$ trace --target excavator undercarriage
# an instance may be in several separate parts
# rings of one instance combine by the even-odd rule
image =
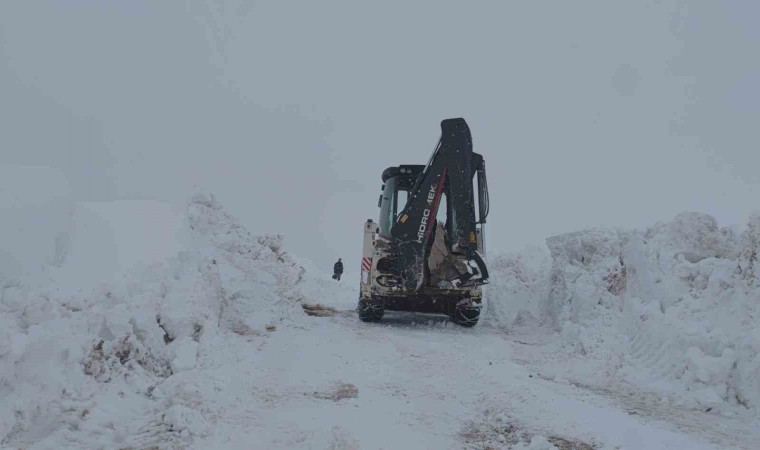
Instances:
[[[458,118],[441,121],[441,137],[427,165],[404,165],[387,168],[382,174],[383,188],[378,204],[380,211],[379,223],[369,218],[365,224],[364,241],[358,310],[361,319],[368,322],[381,320],[385,310],[446,314],[463,327],[477,324],[482,301],[482,285],[488,283],[488,272],[484,259],[484,228],[489,206],[484,158],[473,151],[470,131],[464,119]]]

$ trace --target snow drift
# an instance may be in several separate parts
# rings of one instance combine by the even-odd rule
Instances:
[[[659,223],[644,231],[590,229],[547,238],[548,254],[537,251],[498,257],[492,263],[494,285],[488,291],[489,317],[499,325],[516,327],[527,317],[536,325],[548,325],[559,331],[563,348],[600,371],[583,370],[583,384],[597,385],[618,378],[665,396],[670,401],[681,406],[719,411],[727,414],[745,411],[756,414],[760,409],[760,273],[757,260],[760,237],[760,215],[754,215],[743,230],[719,227],[714,217],[697,213],[683,213],[666,223]]]
[[[181,227],[187,238],[182,249],[162,260],[141,259],[139,248],[111,259],[101,255],[121,268],[127,265],[133,268],[121,278],[109,278],[95,288],[77,291],[61,290],[54,285],[44,290],[31,290],[18,282],[4,281],[0,295],[0,440],[3,446],[26,446],[34,443],[37,448],[141,447],[162,444],[182,447],[193,435],[203,434],[208,425],[202,411],[193,408],[193,396],[183,374],[193,371],[203,358],[211,358],[224,335],[249,339],[289,325],[302,314],[299,306],[304,269],[283,251],[281,236],[252,236],[209,195],[199,194],[188,205]],[[145,218],[156,215],[130,214],[137,210],[157,213],[155,204],[115,205],[111,208],[87,208],[97,219],[86,223],[100,223],[106,217],[116,221],[98,227],[110,239],[115,229],[122,243],[133,242],[127,230],[143,235]],[[95,250],[84,234],[73,240],[67,257],[49,269],[52,278],[65,274],[104,273],[97,258],[86,257]],[[175,241],[141,254],[153,256],[176,250]],[[162,222],[173,226],[167,215]]]

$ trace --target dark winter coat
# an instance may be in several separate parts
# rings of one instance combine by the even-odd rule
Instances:
[[[337,274],[342,274],[343,272],[343,265],[341,261],[339,261],[335,263],[334,268],[334,273]]]

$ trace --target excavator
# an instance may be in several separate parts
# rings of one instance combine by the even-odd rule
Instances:
[[[378,201],[379,223],[370,218],[365,222],[359,298],[357,309],[359,317],[364,322],[380,322],[386,310],[438,314],[446,314],[456,324],[466,327],[477,325],[482,305],[482,287],[487,284],[489,275],[484,258],[485,225],[489,210],[489,201],[484,157],[473,152],[472,135],[464,118],[452,118],[441,121],[441,135],[427,165],[401,165],[387,168],[382,173],[382,192]]]

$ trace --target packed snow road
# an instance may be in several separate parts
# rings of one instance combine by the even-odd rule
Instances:
[[[418,449],[556,448],[683,449],[753,448],[751,436],[732,436],[719,430],[692,428],[669,422],[662,414],[647,414],[647,404],[627,407],[618,397],[548,380],[529,366],[512,361],[515,343],[510,337],[486,324],[470,329],[459,328],[444,319],[421,315],[391,314],[380,324],[360,323],[352,312],[347,311],[331,317],[313,317],[296,327],[275,331],[262,341],[240,342],[230,348],[228,340],[203,352],[203,376],[192,389],[206,391],[201,396],[214,417],[212,434],[193,443],[195,448]]]

